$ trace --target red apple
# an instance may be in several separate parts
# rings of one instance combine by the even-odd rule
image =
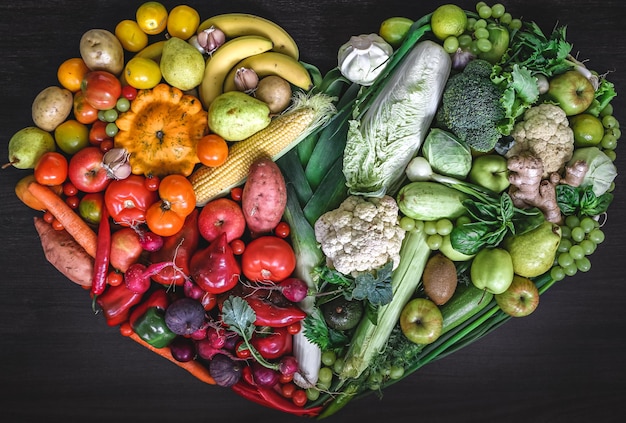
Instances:
[[[496,302],[503,312],[513,317],[523,317],[532,313],[538,307],[540,295],[536,286],[530,279],[515,275],[511,284],[507,290],[500,294],[495,295]]]
[[[111,237],[110,262],[111,266],[120,271],[125,272],[133,264],[137,262],[143,250],[139,235],[134,228],[126,227],[114,232]]]
[[[198,217],[198,229],[201,236],[205,239],[210,242],[218,238],[222,233],[226,233],[227,241],[228,242],[241,237],[244,233],[246,227],[246,223],[244,215],[240,205],[233,200],[223,197],[211,201],[203,207]]]
[[[103,192],[111,181],[107,171],[103,164],[103,160],[104,154],[99,147],[90,146],[82,149],[77,152],[70,158],[68,170],[68,177],[75,187],[80,191],[86,193]]]

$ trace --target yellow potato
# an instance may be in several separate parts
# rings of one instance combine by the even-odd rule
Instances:
[[[113,33],[104,29],[91,29],[83,34],[80,41],[80,53],[88,68],[93,71],[98,70],[102,70],[107,71],[117,76],[120,75],[124,67],[124,51],[121,43]]]
[[[53,131],[59,125],[66,120],[73,108],[73,94],[67,89],[56,86],[49,86],[41,91],[35,98],[32,104],[32,119],[36,126],[45,131]]]

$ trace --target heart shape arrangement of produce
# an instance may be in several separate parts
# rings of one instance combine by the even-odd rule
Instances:
[[[611,82],[573,57],[563,26],[546,35],[535,23],[512,17],[501,4],[478,3],[472,12],[449,3],[418,19],[396,16],[382,21],[378,32],[353,36],[338,48],[338,65],[323,76],[315,66],[300,61],[297,43],[277,24],[255,15],[231,13],[201,19],[197,11],[183,4],[168,11],[159,2],[146,2],[137,8],[136,19],[122,20],[113,30],[87,30],[80,41],[80,57],[66,59],[58,69],[59,86],[46,87],[33,101],[33,125],[17,132],[9,142],[10,165],[29,171],[16,186],[16,195],[28,206],[44,213],[33,218],[47,260],[72,281],[86,288],[91,306],[124,335],[173,362],[206,383],[228,388],[252,402],[296,415],[322,418],[334,414],[352,399],[380,391],[439,357],[459,349],[514,317],[528,316],[538,306],[540,294],[565,277],[590,270],[590,257],[604,237],[601,227],[613,197],[615,148],[621,132],[610,101],[617,95]]]

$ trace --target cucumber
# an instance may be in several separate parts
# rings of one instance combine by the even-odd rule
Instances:
[[[440,307],[443,318],[443,326],[442,333],[448,332],[472,317],[482,310],[492,302],[493,294],[480,289],[472,285],[459,284],[450,300]]]

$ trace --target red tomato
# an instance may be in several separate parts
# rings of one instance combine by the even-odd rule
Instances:
[[[288,223],[284,222],[279,222],[274,231],[275,235],[281,238],[285,238],[289,236],[290,234],[290,227]]]
[[[131,175],[125,179],[111,181],[105,192],[105,204],[112,219],[117,223],[123,226],[133,226],[145,222],[147,209],[158,200],[157,193],[146,189],[143,176],[135,175]]]
[[[172,174],[164,177],[160,182],[158,188],[159,196],[161,200],[151,205],[146,214],[146,223],[151,231],[160,236],[170,236],[175,234],[182,229],[186,218],[195,208],[196,203],[194,190],[192,184],[186,177],[176,174]]]
[[[118,78],[110,72],[100,70],[87,73],[84,78],[81,85],[81,89],[86,100],[90,105],[99,110],[104,110],[113,109],[116,105],[118,99],[121,95],[122,91],[122,87]]]
[[[289,243],[285,240],[276,236],[266,235],[255,239],[248,243],[241,257],[242,271],[247,278],[252,281],[267,281],[278,282],[290,276],[294,270],[296,265],[296,257],[293,249]]]
[[[92,145],[98,146],[104,141],[111,139],[112,138],[107,135],[106,130],[107,122],[99,120],[95,120],[92,125],[89,132],[89,140]]]
[[[138,91],[136,88],[129,85],[127,85],[122,88],[122,96],[127,99],[132,101],[136,98]]]
[[[86,101],[84,95],[82,91],[77,91],[74,96],[73,107],[73,112],[76,120],[81,123],[86,124],[91,124],[98,120],[98,110]]]
[[[147,189],[151,191],[157,191],[160,183],[160,178],[156,176],[149,176],[147,177],[146,177],[144,182]]]
[[[63,184],[67,178],[68,174],[68,161],[61,153],[55,152],[48,152],[43,154],[36,164],[34,171],[35,180],[40,184],[50,186]]]
[[[245,244],[243,240],[238,238],[239,239],[235,239],[230,242],[230,245],[235,255],[240,255],[244,252],[245,248]]]
[[[221,136],[214,134],[208,134],[197,141],[196,153],[201,163],[210,167],[216,167],[222,165],[227,159],[229,152],[229,148],[227,143]]]
[[[243,188],[241,187],[235,187],[231,189],[230,194],[233,201],[240,202],[242,198],[242,196]]]
[[[302,389],[296,389],[292,395],[292,400],[295,405],[299,407],[303,407],[307,402],[307,398],[306,391]]]

